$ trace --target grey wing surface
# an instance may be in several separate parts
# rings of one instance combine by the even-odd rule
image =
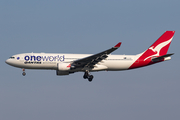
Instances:
[[[113,47],[109,49],[104,51],[97,54],[92,55],[84,58],[73,61],[72,65],[71,63],[72,68],[76,68],[74,69],[78,68],[82,68],[86,67],[89,68],[93,68],[95,64],[96,64],[101,61],[107,58],[108,57],[107,55],[111,53],[120,47],[121,43],[120,41],[118,44]]]

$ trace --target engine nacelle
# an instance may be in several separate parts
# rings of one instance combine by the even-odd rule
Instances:
[[[57,66],[58,70],[61,71],[66,71],[70,70],[71,66],[71,64],[69,63],[58,63]]]
[[[57,66],[56,74],[59,75],[69,75],[70,74],[69,69],[70,71],[71,64],[69,63],[58,63]]]
[[[69,75],[69,71],[62,71],[56,70],[56,75]]]

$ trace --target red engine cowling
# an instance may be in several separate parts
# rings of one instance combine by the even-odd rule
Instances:
[[[69,72],[71,65],[70,63],[58,63],[57,65],[57,69],[56,74],[59,75],[69,75]]]

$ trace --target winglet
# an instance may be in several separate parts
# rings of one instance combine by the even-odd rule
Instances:
[[[115,48],[119,48],[121,44],[121,42],[118,43],[118,44],[113,47]]]

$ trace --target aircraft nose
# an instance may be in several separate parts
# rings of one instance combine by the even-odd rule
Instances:
[[[4,62],[7,64],[9,64],[9,59],[8,59]]]
[[[7,59],[5,62],[6,64],[11,65],[13,64],[13,61],[11,59]]]
[[[7,64],[12,66],[16,66],[17,63],[16,62],[14,59],[8,59],[4,62]]]

